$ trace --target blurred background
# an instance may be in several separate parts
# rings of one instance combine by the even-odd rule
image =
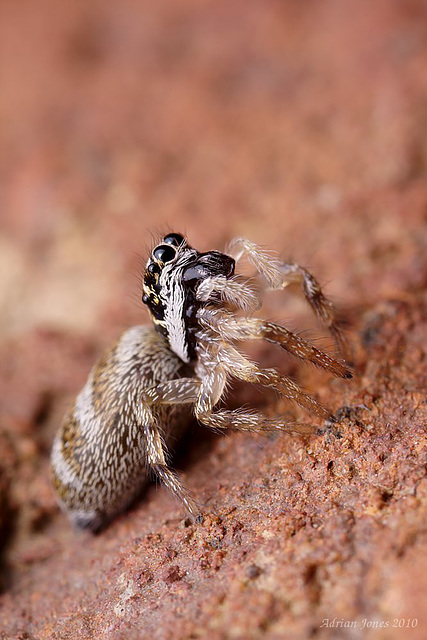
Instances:
[[[63,555],[85,553],[64,517],[59,517],[49,480],[48,459],[51,442],[65,407],[84,381],[97,353],[126,327],[149,320],[140,300],[141,272],[150,249],[162,233],[171,230],[187,234],[190,244],[201,250],[222,249],[231,238],[241,234],[307,267],[316,275],[330,297],[347,310],[352,328],[359,328],[362,313],[372,320],[365,334],[368,353],[379,330],[373,306],[392,301],[412,300],[426,289],[427,201],[427,12],[425,0],[115,0],[1,0],[0,11],[0,538],[9,541],[5,575],[15,574],[15,598],[22,591],[23,616],[33,602],[36,621],[38,601],[46,616],[62,607],[73,609],[79,574],[65,596],[54,587],[36,600],[30,583],[46,584],[37,572],[57,567],[59,547]],[[291,317],[291,328],[315,325],[303,301],[277,295],[268,299],[265,314],[278,320]],[[99,593],[103,593],[106,536],[86,550],[98,567]],[[320,396],[336,408],[344,399],[337,385],[320,388]],[[363,394],[377,376],[372,368],[356,402],[368,402]],[[354,601],[360,602],[358,581],[353,575]],[[173,501],[157,493],[170,509],[177,508]],[[60,527],[46,539],[46,526]],[[304,379],[310,389],[313,374],[310,370]],[[301,586],[306,578],[298,574],[294,583]],[[411,569],[403,577],[411,582]]]
[[[111,315],[125,324],[140,317],[139,297],[138,273],[150,247],[164,229],[186,232],[195,247],[221,249],[229,238],[242,234],[312,268],[339,299],[351,301],[361,295],[390,295],[397,287],[412,286],[401,272],[408,267],[412,284],[420,281],[421,225],[425,224],[426,112],[426,22],[423,2],[333,0],[296,2],[279,0],[144,2],[133,0],[58,3],[53,0],[3,1],[0,10],[0,331],[2,336],[40,326],[97,332]]]

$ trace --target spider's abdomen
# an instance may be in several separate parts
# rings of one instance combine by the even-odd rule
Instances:
[[[184,364],[170,349],[165,339],[151,327],[136,326],[125,332],[114,346],[105,352],[93,369],[86,383],[56,436],[52,452],[52,464],[53,480],[62,506],[75,524],[97,530],[116,514],[126,508],[147,481],[147,465],[146,438],[144,432],[144,420],[151,410],[143,400],[144,391],[161,383],[181,377]],[[175,405],[157,407],[156,416],[166,443],[170,440],[171,431],[175,437],[188,423],[185,407]]]

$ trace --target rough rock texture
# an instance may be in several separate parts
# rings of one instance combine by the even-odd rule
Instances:
[[[0,638],[52,639],[93,638],[124,639],[327,638],[424,639],[427,635],[427,480],[426,476],[427,194],[427,9],[423,0],[221,1],[100,2],[39,0],[32,2],[3,2],[0,7],[0,542]],[[186,522],[180,507],[164,489],[151,487],[137,504],[97,537],[75,532],[57,509],[49,480],[48,455],[56,427],[99,352],[125,327],[149,320],[138,299],[141,263],[158,232],[171,229],[187,233],[195,247],[221,249],[231,236],[244,235],[310,267],[343,310],[354,349],[355,378],[351,382],[330,379],[264,345],[247,346],[252,356],[297,377],[342,419],[337,429],[312,438],[241,435],[215,436],[194,424],[175,463],[207,513],[201,526]],[[263,313],[301,331],[316,324],[299,296],[268,293]],[[236,384],[229,405],[251,404],[272,415],[291,409],[278,398]]]

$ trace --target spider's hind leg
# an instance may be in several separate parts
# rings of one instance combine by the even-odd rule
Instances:
[[[196,502],[182,482],[178,474],[171,469],[168,465],[166,459],[167,454],[165,445],[162,441],[161,433],[149,404],[150,393],[148,392],[141,414],[138,418],[138,422],[144,432],[146,447],[146,457],[148,466],[159,480],[179,499],[191,516],[197,520],[201,517],[201,512],[199,507]],[[175,398],[176,388],[180,385],[173,385],[177,381],[172,380],[170,384],[159,385],[159,394],[157,398],[157,403],[162,401],[166,404],[178,404]],[[191,402],[195,399],[191,398],[194,390],[189,384],[188,388],[188,397],[182,402]],[[164,399],[159,400],[163,393]],[[154,398],[154,391],[150,398]],[[182,379],[177,382],[182,383]]]

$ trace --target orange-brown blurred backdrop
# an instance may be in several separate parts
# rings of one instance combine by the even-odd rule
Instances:
[[[311,267],[329,287],[329,293],[346,302],[365,296],[389,295],[420,280],[420,237],[426,203],[425,190],[421,188],[426,164],[426,29],[422,2],[330,0],[326,2],[160,0],[154,3],[131,0],[59,2],[48,0],[5,2],[0,7],[0,332],[6,336],[38,325],[95,332],[106,316],[123,325],[141,318],[138,279],[134,277],[157,233],[169,228],[187,232],[191,242],[203,249],[219,247],[236,234],[245,235]]]

